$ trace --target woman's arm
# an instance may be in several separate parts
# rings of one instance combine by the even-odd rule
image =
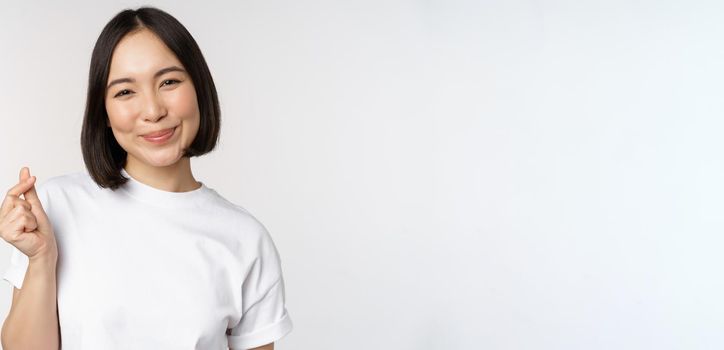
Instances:
[[[21,289],[14,288],[11,308],[0,332],[0,341],[5,350],[31,349],[36,350],[58,350],[60,339],[58,318],[56,272],[58,253],[54,232],[34,185],[36,178],[31,176],[26,166],[20,170],[19,182],[9,190],[0,207],[0,237],[13,245],[28,258],[24,273]]]
[[[269,343],[269,344],[259,347],[251,349],[249,350],[274,350],[274,343]]]
[[[44,257],[39,257],[29,261],[23,284],[21,289],[14,288],[12,304],[9,314],[3,324],[1,334],[3,350],[27,349],[59,350],[59,330],[57,310],[56,288],[56,259]]]

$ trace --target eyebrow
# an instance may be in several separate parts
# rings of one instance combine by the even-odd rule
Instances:
[[[175,66],[169,66],[158,71],[154,74],[154,78],[157,78],[162,75],[169,72],[176,71],[177,71],[185,73],[187,72],[183,69],[179,67]],[[109,83],[106,89],[108,90],[112,86],[116,84],[124,83],[129,82],[135,82],[135,79],[131,78],[120,78],[114,80]]]

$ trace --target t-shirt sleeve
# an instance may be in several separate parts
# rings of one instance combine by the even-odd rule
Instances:
[[[245,278],[241,289],[242,297],[242,316],[238,324],[227,331],[228,347],[233,350],[243,350],[257,347],[277,341],[289,333],[293,327],[292,322],[286,310],[285,289],[281,266],[281,261],[277,250],[271,238],[266,230],[262,228],[263,232],[256,248],[258,255]]]
[[[29,260],[27,256],[14,246],[11,245],[12,253],[11,252],[10,264],[3,275],[3,279],[7,281],[15,287],[21,289],[27,269],[29,264]]]

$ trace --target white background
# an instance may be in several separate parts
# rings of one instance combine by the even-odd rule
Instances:
[[[723,202],[724,5],[715,1],[372,1],[258,1],[196,3],[111,1],[4,3],[0,14],[0,184],[6,190],[16,183],[21,166],[29,166],[38,180],[84,169],[79,142],[91,50],[104,24],[122,8],[152,4],[172,14],[194,34],[210,66],[220,96],[223,124],[220,144],[215,152],[192,161],[195,177],[252,212],[270,231],[282,257],[288,308],[296,329],[276,345],[280,349],[724,349]],[[0,288],[1,315],[9,309],[11,286]],[[0,267],[9,264],[10,245],[1,241]]]

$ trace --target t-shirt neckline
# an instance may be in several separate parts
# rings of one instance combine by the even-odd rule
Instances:
[[[206,186],[202,181],[198,181],[202,185],[194,190],[183,192],[176,192],[161,190],[143,183],[136,179],[127,172],[125,168],[121,168],[121,172],[128,180],[121,188],[133,197],[139,200],[155,205],[167,207],[187,207],[200,204],[200,200],[206,198],[210,193],[211,189]]]

